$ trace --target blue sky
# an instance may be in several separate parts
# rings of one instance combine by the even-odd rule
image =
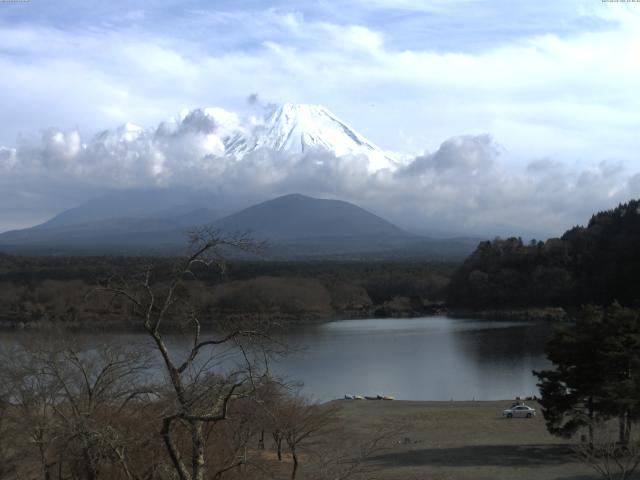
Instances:
[[[14,148],[37,137],[42,130],[53,126],[65,132],[77,130],[84,142],[97,132],[129,121],[149,127],[186,109],[215,105],[231,110],[243,109],[248,95],[255,93],[265,102],[322,103],[382,148],[413,155],[436,153],[444,141],[462,135],[489,135],[500,151],[498,162],[505,175],[531,176],[546,164],[575,191],[584,175],[610,175],[594,203],[583,208],[607,207],[626,196],[636,195],[640,120],[640,3],[608,3],[598,0],[562,1],[400,0],[248,1],[44,2],[33,0],[27,3],[0,3],[0,145]],[[22,194],[34,199],[54,187],[26,179]],[[22,217],[26,223],[50,215],[51,211],[42,208]],[[51,209],[72,205],[85,193],[49,204]],[[579,220],[584,210],[571,210],[556,223]],[[5,216],[4,227],[21,223]]]

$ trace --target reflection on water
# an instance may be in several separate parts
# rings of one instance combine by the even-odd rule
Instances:
[[[427,317],[411,319],[380,319],[343,321],[301,328],[287,335],[286,339],[293,345],[305,348],[280,361],[276,367],[277,371],[294,379],[301,379],[305,384],[305,392],[321,400],[340,397],[346,393],[389,394],[404,399],[441,400],[458,399],[492,400],[532,395],[537,392],[532,370],[548,366],[543,350],[549,330],[549,324],[456,319],[441,317]]]
[[[304,383],[303,392],[321,401],[341,397],[346,393],[367,394],[388,394],[400,399],[433,400],[490,400],[537,394],[536,381],[531,372],[548,366],[543,350],[550,327],[545,323],[512,322],[456,319],[441,317],[425,317],[410,319],[384,319],[350,320],[298,327],[282,335],[281,339],[293,348],[293,352],[275,363],[272,369],[279,374]],[[148,344],[148,338],[142,333],[119,333],[107,335],[110,339],[122,345]],[[38,335],[26,332],[22,334],[0,333],[0,343],[5,345],[17,342],[34,342]],[[188,339],[176,336],[171,339],[172,349],[176,354]],[[89,345],[104,341],[107,336],[86,336]],[[224,355],[216,359],[230,367],[234,360]]]

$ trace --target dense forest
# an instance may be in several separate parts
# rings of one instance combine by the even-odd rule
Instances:
[[[586,227],[577,226],[569,230],[560,238],[524,243],[520,238],[498,239],[481,242],[475,251],[454,274],[447,290],[447,300],[450,305],[477,309],[488,308],[523,308],[551,306],[573,307],[588,303],[607,305],[616,300],[625,306],[640,307],[640,200],[633,200],[614,209],[594,214]]]
[[[197,269],[195,278],[185,284],[191,301],[205,314],[204,319],[220,317],[247,317],[276,318],[285,322],[300,322],[379,316],[411,316],[434,312],[441,308],[445,289],[456,265],[438,263],[376,262],[263,262],[231,261],[223,269],[202,267]],[[177,258],[121,257],[106,256],[98,257],[31,257],[0,254],[0,327],[27,327],[53,323],[75,327],[95,327],[122,321],[122,305],[109,303],[100,298],[87,295],[93,288],[114,276],[129,276],[143,272],[150,264],[158,277],[167,276],[176,264]]]
[[[559,307],[568,309],[589,303],[608,305],[615,301],[629,307],[640,307],[640,200],[633,200],[614,209],[594,214],[586,227],[575,226],[559,238],[524,243],[521,238],[496,239],[482,242],[462,264],[415,262],[315,262],[231,261],[224,270],[202,267],[187,287],[190,298],[207,317],[264,317],[296,322],[379,316],[414,316],[442,311],[444,302],[453,311],[489,311]],[[108,305],[85,296],[92,288],[114,275],[126,276],[142,272],[151,264],[158,276],[167,275],[175,265],[177,258],[97,256],[93,257],[41,256],[17,256],[0,254],[0,326],[9,327],[35,325],[54,322],[75,326],[95,326],[123,316],[119,305]]]

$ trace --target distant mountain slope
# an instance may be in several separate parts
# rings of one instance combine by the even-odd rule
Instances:
[[[136,218],[108,218],[80,223],[74,219],[73,223],[46,223],[32,228],[7,232],[0,235],[0,246],[11,246],[13,250],[20,247],[35,248],[60,248],[104,251],[126,249],[173,249],[185,246],[187,238],[186,232],[194,226],[212,223],[221,216],[212,209],[196,209],[181,215],[171,216],[156,216]]]
[[[64,211],[45,222],[36,228],[48,228],[66,225],[79,225],[107,220],[158,217],[174,217],[185,214],[214,203],[214,197],[209,193],[183,188],[150,188],[146,189],[135,189],[111,192],[88,201],[76,207]],[[221,212],[217,214],[218,218],[228,212]]]
[[[105,209],[102,202],[89,203],[75,209],[71,209],[36,227],[8,232],[0,235],[0,245],[10,245],[129,246],[135,245],[152,247],[165,246],[184,246],[186,239],[185,232],[196,226],[210,225],[226,233],[247,233],[259,240],[279,241],[283,240],[310,241],[319,244],[341,244],[346,239],[412,238],[411,235],[383,219],[359,207],[344,201],[316,199],[297,194],[283,196],[255,205],[223,218],[212,209],[200,208],[181,213],[175,208],[157,212],[147,204],[136,206],[139,217],[113,218],[107,215],[114,215],[114,209]]]
[[[357,237],[412,237],[414,236],[387,221],[351,203],[337,200],[318,199],[298,194],[284,196],[255,205],[217,221],[214,225],[221,230],[229,232],[247,231],[258,237],[271,240],[294,239],[309,239]]]
[[[255,205],[220,219],[214,210],[203,208],[176,215],[157,215],[135,218],[105,218],[82,223],[61,221],[51,222],[28,229],[7,232],[0,235],[0,250],[11,252],[73,253],[118,253],[122,254],[173,253],[184,251],[187,239],[186,232],[196,226],[209,225],[227,234],[247,233],[252,239],[269,242],[263,258],[280,259],[331,258],[349,259],[424,258],[443,260],[464,258],[477,242],[467,239],[435,240],[414,235],[367,211],[348,202],[313,198],[298,194],[284,196]]]
[[[367,158],[369,169],[373,171],[383,168],[395,168],[396,164],[393,155],[382,150],[345,123],[323,106],[286,103],[267,109],[261,118],[244,118],[220,108],[200,108],[189,111],[180,117],[151,128],[145,128],[130,123],[98,133],[82,148],[101,157],[111,158],[115,162],[125,159],[142,157],[156,151],[162,152],[166,145],[183,137],[201,139],[204,150],[200,151],[202,162],[214,164],[224,157],[237,162],[257,151],[271,151],[294,155],[315,153],[341,156],[362,156]],[[193,209],[214,206],[223,215],[247,204],[245,199],[230,195],[218,199],[214,194],[183,187],[166,188],[138,188],[107,193],[61,213],[43,224],[38,228],[88,223],[108,219],[141,218],[155,215],[163,216],[171,211],[172,215],[184,214]]]

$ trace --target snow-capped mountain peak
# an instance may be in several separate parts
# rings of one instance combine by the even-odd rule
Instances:
[[[174,147],[170,154],[182,158],[196,156],[198,160],[206,156],[223,156],[240,161],[254,151],[263,150],[304,155],[325,152],[339,157],[352,156],[365,157],[368,162],[368,171],[374,172],[384,168],[395,169],[399,160],[396,156],[383,151],[352,128],[323,106],[317,105],[285,103],[271,108],[262,116],[244,117],[220,108],[200,108],[183,111],[180,116],[161,123],[155,128],[146,129],[132,123],[126,123],[116,128],[98,133],[87,146],[89,150],[99,151],[118,158],[159,157],[158,151],[164,152],[170,144]]]
[[[225,139],[226,153],[239,159],[252,151],[262,148],[293,153],[305,153],[313,151],[328,151],[338,156],[363,155],[369,159],[369,170],[375,171],[384,168],[394,168],[395,162],[393,158],[357,132],[323,106],[317,105],[286,103],[275,108],[265,116],[264,121],[253,127],[249,136],[239,133]]]

